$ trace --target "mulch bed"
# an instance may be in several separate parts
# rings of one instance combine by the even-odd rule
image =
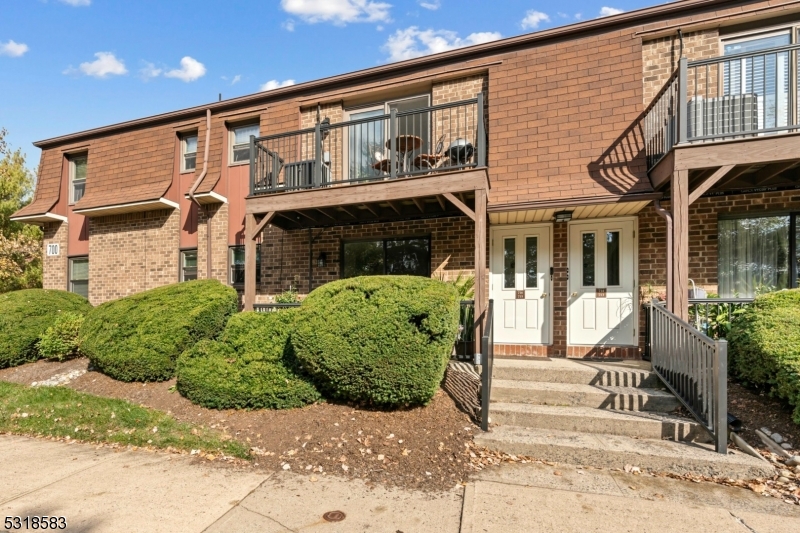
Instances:
[[[464,481],[475,468],[471,465],[472,436],[478,429],[446,393],[440,390],[428,406],[391,412],[371,410],[348,405],[324,403],[286,411],[259,410],[255,411],[211,410],[192,404],[174,390],[175,380],[158,383],[122,383],[90,370],[66,385],[72,389],[106,397],[119,398],[167,412],[179,420],[219,430],[251,446],[255,457],[253,467],[303,472],[312,476],[339,475],[390,485],[426,490],[447,490]],[[38,362],[0,371],[0,380],[26,384],[47,379],[58,374],[87,369],[87,359],[77,359],[64,363]]]
[[[728,387],[728,412],[738,417],[742,422],[743,427],[740,435],[752,446],[760,451],[769,451],[756,434],[755,430],[765,427],[769,428],[773,433],[777,432],[795,448],[788,452],[795,455],[800,454],[800,427],[792,421],[792,408],[782,401],[771,397],[765,393],[746,388],[738,383],[729,380]]]

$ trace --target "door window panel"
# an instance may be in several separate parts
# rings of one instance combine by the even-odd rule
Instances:
[[[504,241],[503,255],[504,267],[504,271],[503,275],[504,283],[503,285],[505,289],[516,289],[515,276],[515,257],[516,239],[512,238],[506,238]]]
[[[590,287],[595,286],[595,233],[582,233],[582,285],[585,287]]]
[[[606,238],[607,282],[607,286],[620,286],[620,231],[606,231]]]
[[[381,171],[372,167],[375,163],[388,157],[385,152],[385,141],[384,118],[374,120],[361,123],[348,127],[348,151],[347,155],[349,171],[349,179],[364,179],[381,175]],[[357,120],[384,116],[384,109],[376,109],[350,113],[349,120]]]
[[[526,268],[525,287],[528,289],[535,289],[538,285],[538,237],[526,237]]]
[[[386,251],[386,274],[393,275],[410,275],[427,276],[429,263],[429,240],[424,238],[414,239],[390,240],[385,241]]]

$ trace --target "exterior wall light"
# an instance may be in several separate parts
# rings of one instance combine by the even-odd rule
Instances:
[[[555,222],[569,222],[572,218],[572,211],[559,211],[561,212],[556,212],[554,215]]]
[[[327,263],[327,256],[326,252],[320,252],[320,253],[317,259],[317,266],[320,267],[325,267]]]

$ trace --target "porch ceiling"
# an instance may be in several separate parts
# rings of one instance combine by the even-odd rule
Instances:
[[[489,220],[491,224],[511,224],[545,222],[553,221],[556,211],[571,211],[573,220],[582,219],[601,218],[632,215],[637,213],[652,201],[648,199],[642,201],[622,202],[588,205],[567,205],[563,207],[554,208],[532,209],[515,211],[489,212]]]
[[[290,210],[277,212],[270,224],[285,230],[367,224],[385,222],[391,222],[452,216],[464,216],[464,213],[442,195],[416,197],[412,199],[390,200],[382,202],[367,202],[328,207]],[[474,211],[474,192],[455,193],[456,198]]]

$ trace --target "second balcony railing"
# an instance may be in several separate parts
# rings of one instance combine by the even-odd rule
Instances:
[[[486,166],[486,137],[483,94],[473,99],[402,112],[392,109],[390,113],[332,124],[326,118],[312,128],[250,139],[250,192],[252,196],[281,192],[360,183]]]

